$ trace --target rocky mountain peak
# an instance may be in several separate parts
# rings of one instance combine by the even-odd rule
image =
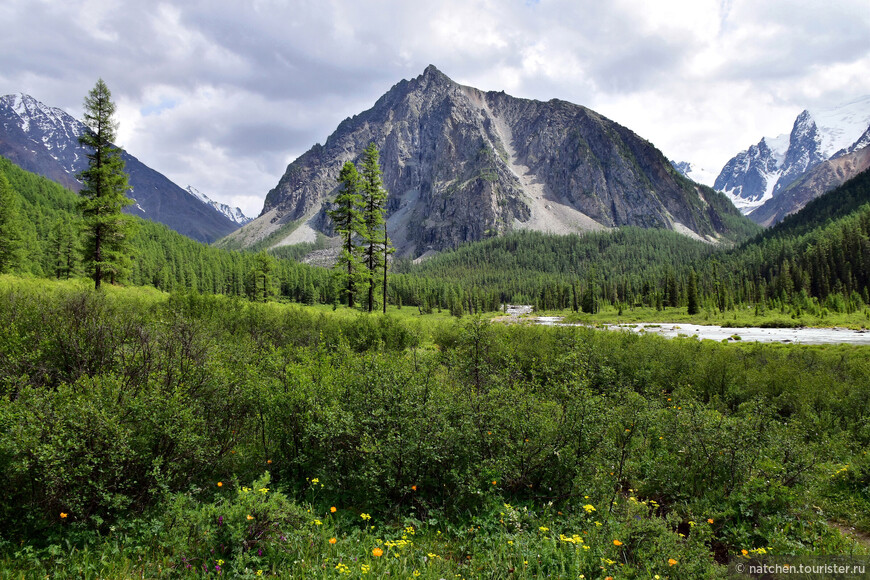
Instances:
[[[345,161],[357,162],[364,148],[372,141],[380,149],[384,183],[389,192],[388,229],[395,245],[403,255],[416,257],[515,229],[570,233],[623,225],[671,228],[711,241],[728,234],[721,212],[731,205],[679,176],[660,152],[631,131],[583,107],[555,99],[545,103],[459,85],[431,65],[419,77],[397,83],[368,110],[343,121],[323,146],[317,145],[291,163],[276,187],[268,195],[261,216],[231,236],[226,244],[246,246],[270,236],[282,245],[314,240],[317,232],[332,233],[324,211],[336,193],[337,176]]]
[[[424,71],[420,78],[430,83],[437,82],[447,84],[454,84],[452,80],[443,73],[433,64],[429,64]]]

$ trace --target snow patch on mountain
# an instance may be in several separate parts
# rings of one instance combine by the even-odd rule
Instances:
[[[61,165],[68,174],[73,175],[84,169],[77,152],[78,146],[78,137],[86,131],[86,126],[81,122],[60,108],[50,107],[30,96],[22,93],[0,96],[0,110],[5,109],[15,114],[12,119],[27,136],[35,143],[41,143],[45,151]]]
[[[188,185],[186,191],[198,200],[220,212],[232,221],[240,225],[244,225],[254,219],[244,215],[241,209],[237,207],[233,208],[225,204],[213,200],[192,186]]]

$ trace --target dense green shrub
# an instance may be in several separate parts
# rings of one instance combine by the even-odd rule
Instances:
[[[504,547],[506,539],[542,555],[527,574],[596,574],[592,563],[618,557],[638,574],[713,575],[714,565],[747,550],[775,549],[782,553],[831,553],[847,545],[814,508],[864,526],[869,520],[866,459],[870,365],[865,348],[712,343],[587,329],[494,324],[474,316],[427,328],[384,316],[333,314],[280,304],[257,304],[225,297],[115,290],[96,294],[73,283],[47,287],[6,278],[0,288],[0,478],[0,550],[13,547],[39,571],[44,562],[59,562],[62,540],[81,550],[104,546],[156,560],[175,571],[219,565],[240,574],[329,551],[326,532],[301,523],[310,508],[317,514],[338,505],[354,525],[328,528],[370,550],[376,545],[358,515],[372,512],[386,529],[405,518],[430,529],[434,549],[443,530],[458,558],[437,573],[468,573],[454,562],[481,549],[498,565],[515,566],[528,558]],[[597,542],[593,552],[539,530],[553,526]],[[238,494],[243,483],[256,480],[269,471],[268,494]],[[670,570],[669,559],[681,561],[682,568]],[[405,558],[412,571],[421,561]]]

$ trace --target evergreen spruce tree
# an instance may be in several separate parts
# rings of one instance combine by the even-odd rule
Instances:
[[[19,206],[17,195],[4,174],[0,172],[0,273],[8,272],[18,268],[21,264],[23,257],[22,237],[19,225]]]
[[[360,193],[361,186],[359,174],[354,164],[348,160],[342,168],[338,179],[340,186],[340,191],[334,203],[334,209],[328,211],[327,215],[332,219],[336,231],[342,239],[342,250],[336,265],[337,270],[342,278],[341,283],[343,293],[346,294],[348,307],[353,308],[362,266],[359,257],[359,252],[355,244],[355,237],[363,235],[364,225],[361,212],[363,205],[362,197]]]
[[[103,80],[99,79],[84,101],[86,132],[79,137],[80,144],[86,148],[89,167],[78,176],[84,185],[79,206],[84,218],[85,244],[85,261],[92,272],[95,288],[99,289],[103,278],[107,276],[112,283],[122,280],[129,266],[129,243],[133,228],[133,221],[121,212],[123,207],[132,203],[124,194],[129,187],[120,150],[112,144],[116,137],[117,124],[113,119],[115,108],[110,92]]]

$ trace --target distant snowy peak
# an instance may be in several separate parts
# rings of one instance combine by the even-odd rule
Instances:
[[[30,132],[34,128],[44,131],[61,127],[68,128],[76,137],[84,131],[84,125],[73,117],[61,109],[47,106],[30,96],[22,93],[0,96],[0,106],[7,108],[18,115],[20,128],[25,132]]]
[[[716,177],[716,173],[705,168],[697,167],[689,162],[681,161],[679,162],[671,160],[671,164],[681,174],[695,182],[712,187]]]
[[[216,210],[238,225],[244,225],[254,219],[244,215],[241,209],[237,207],[233,208],[225,204],[212,200],[205,194],[191,186],[186,187],[187,192],[200,201]]]
[[[76,176],[88,168],[87,149],[81,146],[77,138],[88,130],[83,123],[61,109],[48,106],[26,94],[10,94],[0,97],[0,154],[26,170],[48,178],[74,191],[79,191],[82,186]],[[239,213],[233,217],[231,208],[224,210],[192,197],[183,189],[162,174],[147,166],[123,149],[121,153],[130,185],[135,195],[134,204],[125,208],[125,212],[164,224],[182,234],[204,243],[211,243],[237,229],[241,219],[247,219]]]
[[[728,162],[714,182],[713,188],[724,192],[743,213],[748,213],[772,197],[774,188],[781,175],[780,165],[785,156],[789,140],[788,136],[782,135],[775,138],[762,138],[759,143],[740,153]]]
[[[777,195],[815,166],[824,161],[854,152],[870,144],[870,95],[833,108],[804,110],[795,120],[790,134],[772,138],[765,137],[757,144],[738,154],[725,165],[714,183],[714,188],[724,192],[744,214],[748,214]]]

